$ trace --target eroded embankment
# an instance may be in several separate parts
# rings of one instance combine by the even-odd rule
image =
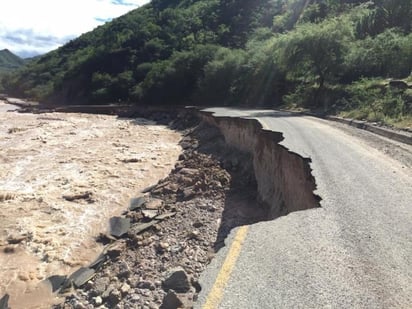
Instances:
[[[285,147],[279,144],[283,139],[282,133],[265,130],[257,119],[250,119],[226,117],[217,117],[208,112],[200,112],[201,116],[204,121],[219,128],[224,137],[227,144],[251,155],[253,159],[253,167],[257,185],[258,197],[268,208],[267,220],[270,220],[294,211],[303,210],[319,207],[320,197],[313,193],[316,188],[316,183],[314,178],[311,173],[310,163],[312,159],[303,157],[290,151]]]
[[[312,194],[316,186],[310,172],[309,161],[279,145],[282,138],[280,133],[265,132],[256,121],[227,118],[214,118],[209,115],[203,115],[204,122],[200,123],[192,111],[184,111],[176,119],[171,127],[181,130],[183,137],[180,143],[183,151],[171,173],[155,185],[148,188],[139,196],[132,197],[130,205],[135,205],[135,201],[144,201],[137,206],[130,207],[122,214],[122,218],[130,223],[127,232],[116,238],[104,239],[108,244],[106,257],[96,268],[93,277],[74,285],[72,290],[62,289],[66,296],[65,303],[54,308],[90,308],[103,305],[107,308],[192,308],[201,288],[197,279],[218,250],[224,245],[224,241],[230,230],[236,227],[274,218],[292,211],[317,207],[317,198]],[[259,207],[255,196],[270,207]]]

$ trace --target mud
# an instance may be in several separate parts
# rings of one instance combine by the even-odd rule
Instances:
[[[156,182],[167,175],[174,166],[181,149],[178,145],[180,134],[144,119],[121,119],[114,116],[58,113],[42,114],[20,114],[16,112],[5,112],[5,104],[0,104],[0,296],[7,292],[11,295],[9,304],[13,308],[50,308],[50,294],[43,295],[39,282],[49,276],[67,274],[80,266],[92,261],[102,249],[95,241],[96,236],[107,229],[108,220],[111,216],[120,214],[127,206],[130,198],[136,196],[140,190]]]

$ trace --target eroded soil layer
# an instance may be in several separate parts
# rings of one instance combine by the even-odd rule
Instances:
[[[67,274],[82,265],[91,261],[103,248],[95,240],[96,236],[107,229],[107,222],[111,216],[120,214],[127,206],[131,197],[135,196],[139,191],[166,176],[174,166],[181,150],[177,143],[181,134],[144,119],[120,119],[114,116],[58,113],[42,114],[23,114],[2,111],[0,116],[0,297],[7,292],[11,297],[9,304],[12,308],[33,308],[50,307],[39,291],[32,292],[38,287],[38,283],[50,275]]]
[[[131,229],[119,240],[106,240],[109,244],[108,259],[97,272],[95,276],[81,287],[67,292],[66,302],[56,307],[58,308],[191,308],[201,288],[197,282],[198,277],[213,257],[216,251],[224,245],[224,240],[232,228],[264,220],[267,215],[265,209],[256,206],[256,182],[254,178],[250,157],[236,149],[231,149],[226,146],[223,137],[216,128],[203,124],[185,130],[181,145],[184,151],[175,167],[169,175],[141,197],[147,201],[134,209],[125,212],[124,217],[131,219]]]

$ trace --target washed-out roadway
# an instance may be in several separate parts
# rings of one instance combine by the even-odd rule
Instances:
[[[312,174],[318,184],[315,193],[321,197],[320,208],[294,212],[274,220],[234,229],[226,242],[226,247],[221,250],[202,276],[201,284],[203,289],[196,307],[203,308],[410,308],[412,301],[412,175],[411,167],[412,148],[383,139],[376,140],[376,136],[367,132],[360,135],[324,120],[269,110],[240,110],[219,108],[208,110],[215,112],[215,116],[245,117],[258,119],[264,128],[283,133],[284,139],[281,144],[293,152],[311,159]],[[218,283],[219,289],[213,288]]]

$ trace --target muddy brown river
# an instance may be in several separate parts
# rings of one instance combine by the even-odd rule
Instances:
[[[9,305],[13,308],[47,308],[58,299],[39,283],[49,276],[67,274],[92,261],[103,249],[94,240],[98,234],[107,230],[108,219],[126,209],[131,198],[139,195],[139,191],[166,176],[174,166],[181,150],[178,145],[181,135],[165,127],[143,119],[122,119],[115,116],[82,114],[51,113],[41,114],[24,114],[6,111],[11,108],[0,101],[0,297],[6,293],[10,294]]]

